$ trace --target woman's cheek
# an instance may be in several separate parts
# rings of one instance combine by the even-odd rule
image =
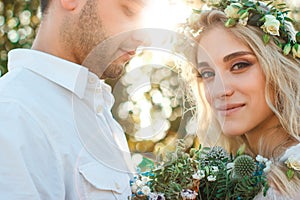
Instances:
[[[204,86],[205,96],[206,99],[209,104],[212,105],[213,100],[212,97],[211,93],[208,87]]]

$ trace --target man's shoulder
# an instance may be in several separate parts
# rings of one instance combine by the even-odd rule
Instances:
[[[6,74],[0,78],[0,104],[5,105],[10,102],[14,102],[19,105],[28,110],[40,115],[45,115],[46,118],[50,113],[55,114],[53,110],[63,110],[66,112],[71,109],[71,98],[72,94],[67,90],[47,79],[25,68],[19,68],[11,71]]]
[[[70,92],[64,89],[47,79],[25,68],[15,68],[0,78],[0,118],[8,120],[13,125],[20,126],[21,122],[28,126],[33,123],[29,123],[30,120],[40,126],[39,128],[43,129],[47,127],[53,128],[54,124],[62,124],[66,121],[71,121],[72,111],[71,96]],[[1,123],[5,123],[3,119]],[[46,133],[49,130],[45,130]],[[61,114],[63,111],[64,115]]]
[[[19,93],[19,90],[24,90],[27,86],[28,85],[34,86],[34,85],[38,80],[36,75],[25,68],[17,68],[13,70],[8,72],[1,77],[0,80],[0,95],[2,96],[9,93],[11,94],[15,93]]]
[[[65,92],[62,87],[56,84],[44,77],[26,68],[16,68],[7,73],[2,77],[0,79],[0,102],[3,97],[4,98],[23,99],[21,100],[27,99],[34,100],[35,96],[40,99],[43,98],[47,98],[50,96],[60,95],[62,95],[61,92]]]

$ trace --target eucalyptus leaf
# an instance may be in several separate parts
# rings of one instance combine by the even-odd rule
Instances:
[[[296,42],[299,43],[300,43],[300,32],[297,32],[296,37]]]
[[[287,177],[289,181],[293,178],[295,172],[293,171],[295,170],[289,169],[288,169],[286,173]]]
[[[270,35],[266,34],[263,35],[263,40],[264,44],[265,44],[269,43],[270,39]]]

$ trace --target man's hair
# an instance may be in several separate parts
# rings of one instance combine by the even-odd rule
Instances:
[[[49,3],[49,0],[40,0],[41,6],[41,10],[43,14],[45,13]]]

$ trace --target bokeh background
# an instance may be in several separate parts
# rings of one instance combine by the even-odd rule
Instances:
[[[113,88],[113,92],[116,98],[116,103],[112,110],[115,117],[123,127],[127,136],[129,146],[137,163],[141,162],[142,156],[152,157],[160,151],[165,150],[173,150],[175,139],[185,137],[190,145],[195,145],[195,137],[196,125],[194,120],[190,111],[190,106],[185,100],[185,93],[183,84],[178,76],[177,70],[176,66],[183,62],[180,58],[176,57],[167,53],[147,50],[141,50],[133,60],[127,65],[125,74],[120,79],[107,81]],[[4,75],[7,71],[7,54],[11,49],[18,48],[30,48],[37,31],[41,17],[39,6],[39,0],[0,0],[0,76]],[[160,15],[151,16],[152,24],[156,27],[166,28],[166,25],[182,23],[193,8],[201,8],[204,3],[200,0],[160,0],[154,9],[158,12],[164,13]],[[300,30],[300,0],[286,0],[287,5],[291,8],[291,17],[295,19],[295,25],[296,29]]]

